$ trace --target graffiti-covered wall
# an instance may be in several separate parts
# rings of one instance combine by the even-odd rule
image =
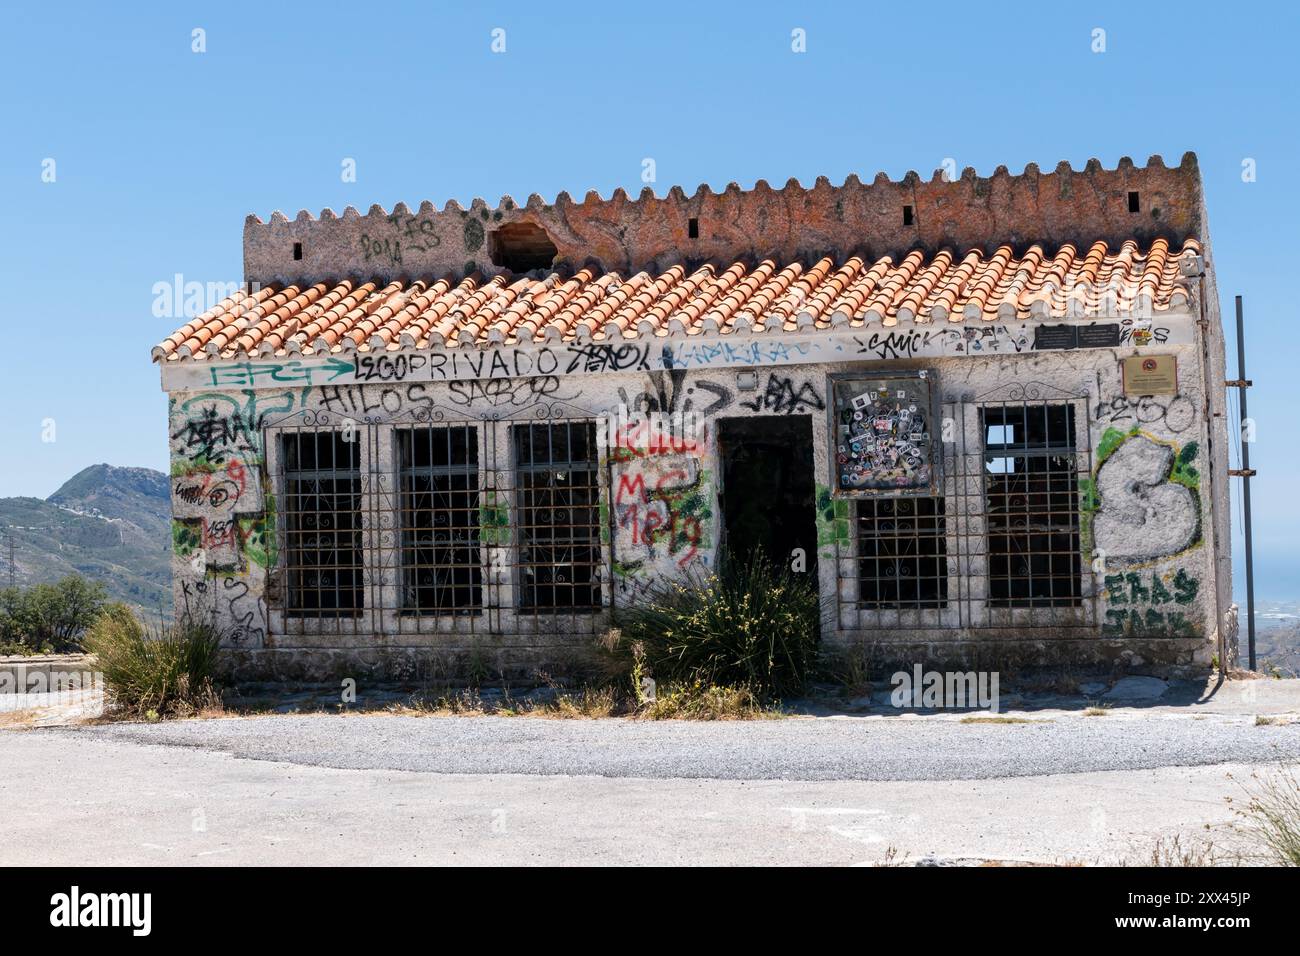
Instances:
[[[1125,383],[1122,361],[1134,348],[1037,349],[1027,340],[989,353],[976,348],[926,356],[902,341],[874,339],[832,361],[695,364],[688,368],[557,368],[545,375],[415,381],[397,373],[370,381],[352,358],[334,359],[345,371],[232,384],[213,373],[214,386],[174,388],[169,405],[176,607],[216,615],[240,667],[248,673],[320,675],[361,665],[400,675],[432,666],[454,669],[466,654],[483,654],[495,670],[550,673],[589,657],[596,632],[611,625],[608,610],[642,599],[660,582],[695,579],[715,568],[727,532],[719,495],[724,463],[718,428],[725,419],[805,415],[812,423],[813,484],[807,518],[817,554],[801,566],[815,576],[829,607],[823,641],[838,649],[866,642],[934,656],[939,647],[1002,648],[1050,663],[1068,659],[1201,666],[1209,663],[1220,635],[1214,513],[1224,506],[1226,490],[1213,482],[1215,429],[1208,427],[1200,343],[1164,344],[1159,353],[1177,360],[1172,391],[1144,396]],[[359,482],[362,538],[373,555],[360,572],[368,595],[400,591],[400,561],[384,558],[383,532],[397,520],[387,512],[399,491],[392,430],[409,421],[469,424],[483,436],[476,467],[493,474],[479,492],[472,542],[483,551],[482,614],[416,627],[399,617],[361,618],[346,628],[286,628],[279,612],[285,518],[271,435],[280,427],[358,430],[371,441]],[[921,372],[936,382],[935,419],[927,424],[925,447],[935,449],[934,497],[943,500],[934,565],[946,579],[924,614],[865,612],[864,550],[863,500],[838,494],[833,376]],[[999,617],[986,538],[993,524],[985,479],[1000,466],[985,453],[988,420],[978,410],[1024,399],[1069,405],[1075,437],[1070,494],[1081,591],[1068,628],[1035,607],[1013,608]],[[597,422],[602,611],[588,617],[586,629],[528,626],[513,609],[521,592],[514,566],[520,543],[510,427],[485,428],[544,420]]]

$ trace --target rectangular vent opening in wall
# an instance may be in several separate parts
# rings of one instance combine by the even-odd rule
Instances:
[[[905,205],[903,208],[903,224],[906,226],[910,226],[914,224],[914,213],[913,206],[909,205]]]
[[[692,217],[688,221],[688,238],[695,239],[699,238],[699,224],[697,218]]]
[[[292,252],[294,261],[300,261],[302,258],[302,242],[294,242]]]
[[[536,269],[550,269],[558,252],[556,246],[544,229],[532,222],[517,222],[504,225],[489,233],[488,252],[493,264],[514,272],[526,272]]]
[[[1129,191],[1127,195],[1128,205],[1128,211],[1131,213],[1136,213],[1140,211],[1140,201],[1139,192],[1135,191]]]

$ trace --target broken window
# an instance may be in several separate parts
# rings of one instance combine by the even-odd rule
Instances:
[[[479,545],[479,460],[478,431],[474,426],[456,426],[396,430],[401,495],[402,611],[415,614],[478,614],[482,609],[482,570]]]
[[[582,610],[598,608],[601,602],[600,578],[599,492],[595,422],[574,421],[549,424],[513,425],[513,441],[518,488],[520,608],[534,610]]]
[[[937,608],[946,606],[948,593],[946,562],[946,508],[942,497],[901,497],[882,499],[864,499],[858,502],[859,564],[860,601],[864,607],[897,609]]]
[[[287,613],[302,617],[352,617],[364,607],[361,550],[360,498],[361,494],[359,442],[348,439],[342,432],[298,432],[282,436],[281,453],[284,469],[285,564],[287,572]]]
[[[1076,606],[1081,603],[1080,525],[1075,460],[1075,408],[1067,402],[1017,405],[991,405],[981,408],[988,535],[989,601],[993,607],[1045,607]]]

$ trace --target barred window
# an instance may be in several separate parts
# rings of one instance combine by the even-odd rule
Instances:
[[[576,421],[513,426],[513,441],[518,488],[519,607],[528,610],[588,610],[600,607],[601,595],[598,569],[600,565],[599,492],[595,422]]]
[[[285,564],[287,572],[287,614],[300,617],[355,617],[364,607],[360,510],[361,487],[359,443],[338,432],[295,432],[281,437],[281,453],[284,469]]]
[[[479,542],[479,453],[477,429],[471,425],[397,430],[395,436],[398,455],[401,498],[402,608],[403,613],[435,615],[480,613],[483,607],[482,570]]]
[[[1066,402],[1029,405],[992,405],[981,408],[988,531],[989,601],[993,607],[1045,607],[1078,606],[1081,602],[1080,520],[1075,459],[1075,408]]]
[[[859,544],[859,592],[862,605],[869,608],[912,609],[946,607],[948,597],[946,523],[945,503],[942,497],[900,497],[858,500],[857,505]]]

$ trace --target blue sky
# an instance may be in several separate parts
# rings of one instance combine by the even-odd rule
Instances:
[[[1293,46],[1300,17],[1290,5],[1100,4],[737,4],[537,5],[188,3],[117,5],[55,3],[6,5],[0,23],[0,256],[4,280],[0,302],[1,495],[46,495],[88,463],[166,467],[165,403],[148,349],[178,323],[152,316],[153,285],[179,274],[206,282],[241,279],[241,230],[245,214],[449,200],[641,189],[642,159],[655,159],[658,188],[830,177],[933,171],[946,157],[981,171],[1098,158],[1199,155],[1225,316],[1236,292],[1246,295],[1253,418],[1257,555],[1263,596],[1300,597],[1300,503],[1291,489],[1297,464],[1295,290],[1300,142]],[[791,31],[806,31],[807,53],[791,52]],[[357,182],[341,182],[341,162],[356,160]],[[506,53],[491,52],[493,28],[505,29]],[[193,29],[206,30],[206,53],[191,52]],[[1257,182],[1241,182],[1245,158],[1256,160]],[[1106,52],[1092,52],[1095,28],[1105,29]],[[41,181],[45,159],[55,159],[56,182]],[[42,441],[45,420],[55,421],[55,441]]]

